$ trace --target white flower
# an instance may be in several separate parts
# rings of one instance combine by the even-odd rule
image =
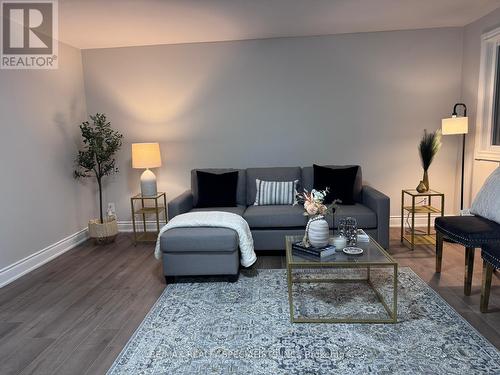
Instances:
[[[324,199],[325,198],[325,194],[324,191],[321,191],[313,189],[311,192],[312,196],[313,194],[313,199],[317,202],[321,203]]]

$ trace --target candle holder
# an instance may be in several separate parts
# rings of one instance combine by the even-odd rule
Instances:
[[[341,219],[339,223],[339,229],[340,235],[341,235],[346,238],[347,244],[349,246],[355,246],[357,243],[357,223],[356,219],[351,217],[346,217],[348,218]]]

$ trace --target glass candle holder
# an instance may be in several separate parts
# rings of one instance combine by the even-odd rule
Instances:
[[[338,234],[333,237],[331,245],[335,246],[336,250],[341,250],[345,248],[347,243],[346,238],[342,235]]]
[[[356,219],[351,217],[347,217],[345,220],[344,235],[346,237],[347,245],[350,246],[355,246],[357,243],[357,223]]]

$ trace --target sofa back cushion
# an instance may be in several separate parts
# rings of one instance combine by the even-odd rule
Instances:
[[[198,200],[196,208],[229,207],[236,207],[236,197],[238,177],[238,172],[234,171],[220,174],[216,173],[210,173],[202,171],[197,171],[197,190]]]
[[[311,167],[306,167],[302,168],[302,184],[303,188],[310,191],[313,189],[314,179],[314,173],[312,165]],[[355,202],[361,202],[362,200],[361,191],[362,193],[362,170],[360,165],[355,179],[353,191],[353,197]],[[325,167],[334,168],[344,168],[353,167],[356,165],[325,165]]]
[[[237,205],[246,205],[246,180],[245,170],[241,169],[209,169],[195,169],[191,171],[191,189],[193,196],[193,204],[196,208],[198,205],[198,197],[199,199],[197,176],[197,171],[219,174],[236,171],[238,171],[238,176],[236,196],[236,201]]]
[[[293,205],[296,201],[297,188],[298,180],[290,181],[268,181],[257,179],[256,182],[256,198],[254,204],[255,206],[274,205]]]
[[[302,185],[301,180],[301,167],[270,167],[268,168],[248,168],[246,171],[246,204],[249,206],[254,204],[256,197],[256,180],[258,179],[268,181],[291,181],[298,180],[297,190],[300,191]]]

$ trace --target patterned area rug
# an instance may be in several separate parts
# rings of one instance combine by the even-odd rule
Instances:
[[[399,273],[398,324],[328,324],[290,323],[286,275],[286,270],[261,270],[244,273],[236,283],[217,282],[181,283],[167,286],[164,292],[110,369],[108,374],[186,374],[195,375],[218,374],[273,374],[300,375],[335,374],[500,374],[500,352],[476,331],[409,268],[402,268]],[[309,306],[318,300],[317,306],[332,306],[332,287],[313,288],[308,283],[308,288],[295,292],[302,295],[309,289],[314,292],[298,303],[297,312],[301,311],[300,305],[308,306],[309,312],[319,312]],[[351,308],[343,306],[344,310],[355,309],[359,305],[358,296],[350,300]],[[362,307],[362,313],[381,314],[381,310]],[[366,305],[371,305],[368,293]]]

